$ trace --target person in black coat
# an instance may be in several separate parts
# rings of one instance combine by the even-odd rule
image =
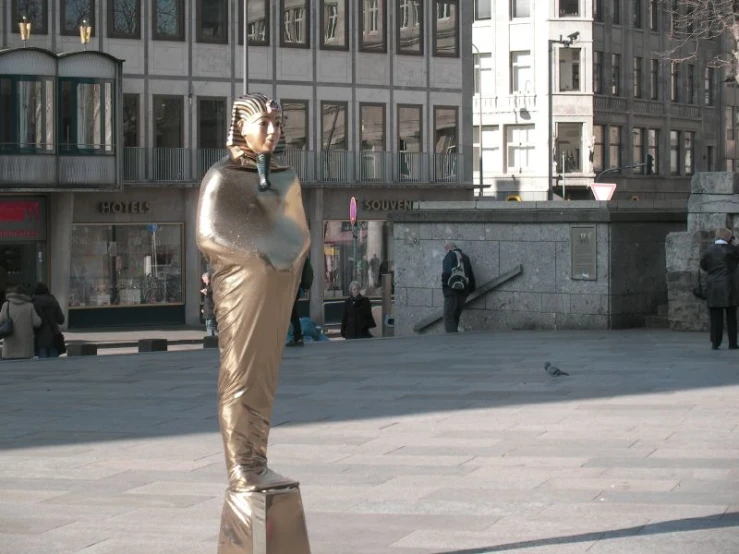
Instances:
[[[209,273],[204,273],[202,276],[202,280],[204,287],[200,290],[203,297],[202,313],[206,328],[206,336],[217,336],[217,324],[215,316],[213,294]]]
[[[32,302],[36,312],[42,320],[41,326],[36,329],[35,336],[35,354],[40,358],[58,357],[60,354],[58,341],[60,338],[61,332],[59,328],[65,321],[65,317],[56,298],[50,292],[47,286],[43,283],[38,282],[35,288]]]
[[[346,299],[344,309],[341,326],[341,336],[346,339],[367,338],[374,338],[369,329],[377,327],[371,309],[372,309],[370,299],[360,294],[360,286],[357,281],[353,281],[350,285],[350,296]]]
[[[476,282],[469,257],[451,241],[446,241],[444,246],[447,253],[443,259],[441,279],[442,283],[442,292],[444,299],[444,306],[443,315],[445,332],[450,333],[458,332],[461,314],[464,308],[468,295],[476,290]],[[464,270],[466,281],[463,288],[457,290],[451,287],[449,283],[450,278],[460,259]]]
[[[705,295],[710,314],[710,335],[713,350],[717,350],[722,343],[724,312],[726,315],[729,349],[737,349],[737,305],[739,301],[735,272],[739,261],[739,249],[736,245],[736,240],[729,229],[721,228],[716,230],[714,244],[708,247],[703,254],[700,261],[700,266],[707,274],[705,282]]]

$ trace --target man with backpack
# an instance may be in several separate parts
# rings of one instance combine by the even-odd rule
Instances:
[[[460,317],[465,305],[468,295],[474,291],[476,287],[475,279],[469,257],[451,241],[446,241],[444,245],[446,253],[442,263],[442,290],[444,298],[444,308],[443,315],[445,332],[450,333],[458,332]]]
[[[306,258],[302,271],[301,278],[295,301],[294,302],[290,319],[293,332],[293,338],[287,343],[286,347],[300,347],[304,346],[304,342],[298,309],[298,301],[311,287],[313,282],[314,274],[309,258]]]

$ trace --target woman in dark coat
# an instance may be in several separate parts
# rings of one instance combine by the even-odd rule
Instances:
[[[38,358],[57,357],[60,355],[57,339],[60,334],[59,326],[65,322],[65,317],[56,298],[50,292],[47,286],[43,283],[37,283],[34,293],[33,300],[34,307],[42,322],[41,326],[36,330],[35,343],[35,351]]]
[[[353,281],[350,285],[350,296],[346,299],[341,327],[341,336],[346,339],[365,338],[374,338],[368,329],[377,327],[371,311],[371,301],[366,297],[361,295],[358,281]]]
[[[735,244],[735,239],[729,229],[721,228],[716,230],[714,244],[708,247],[703,254],[700,261],[700,268],[707,272],[705,287],[705,295],[710,314],[710,335],[713,350],[717,350],[722,342],[724,311],[726,315],[729,349],[737,349],[737,304],[739,304],[739,292],[737,288],[735,272],[739,261],[739,249]]]

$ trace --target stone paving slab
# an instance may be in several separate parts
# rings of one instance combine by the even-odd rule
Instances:
[[[270,441],[271,467],[301,481],[313,554],[483,554],[497,552],[544,554],[737,554],[739,548],[739,352],[711,351],[705,335],[639,330],[614,332],[515,332],[318,343],[286,351]],[[0,554],[214,554],[226,476],[216,414],[217,351],[195,349],[175,352],[0,363]],[[542,370],[548,359],[572,375],[554,380]]]

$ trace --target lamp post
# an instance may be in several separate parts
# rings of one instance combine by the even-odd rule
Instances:
[[[472,42],[472,46],[478,56],[478,73],[477,80],[479,88],[478,99],[479,150],[479,182],[480,188],[479,195],[482,196],[483,192],[483,131],[482,98],[482,82],[481,75],[482,77],[481,68],[482,60],[480,50]]]
[[[579,32],[575,32],[564,38],[560,35],[560,39],[548,39],[548,130],[547,153],[547,166],[548,170],[547,185],[547,196],[548,200],[552,200],[553,194],[552,189],[554,153],[553,150],[553,52],[553,44],[560,44],[568,49],[579,37]]]
[[[92,27],[85,18],[83,19],[79,27],[80,39],[81,42],[84,46],[84,50],[87,51],[87,46],[91,38]]]
[[[31,23],[25,15],[24,15],[19,23],[20,36],[23,43],[24,49],[27,45],[27,41],[29,40],[31,33]]]

